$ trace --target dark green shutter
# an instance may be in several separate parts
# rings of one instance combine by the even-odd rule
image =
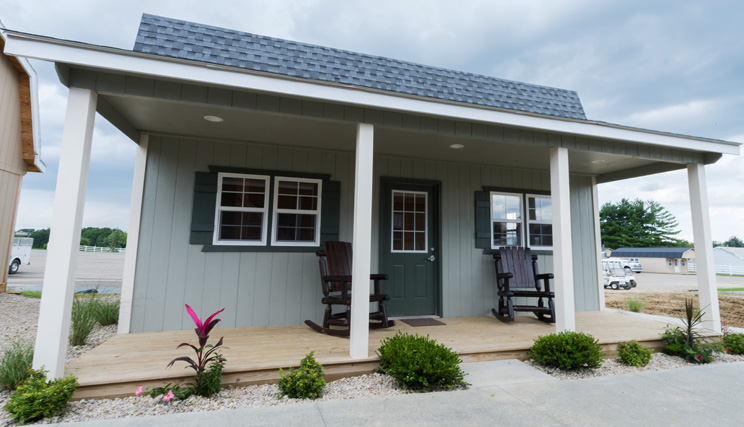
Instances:
[[[480,192],[475,192],[474,202],[475,204],[475,247],[491,250],[491,243],[490,204],[490,193],[486,191],[482,191]]]
[[[340,226],[340,200],[341,182],[324,180],[322,187],[321,210],[321,225],[320,244],[322,248],[325,241],[335,241],[339,240]]]
[[[190,241],[191,244],[211,244],[213,240],[217,187],[217,173],[200,172],[196,172],[194,192]]]

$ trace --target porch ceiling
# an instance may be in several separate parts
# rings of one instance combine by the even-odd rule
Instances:
[[[285,114],[267,113],[216,105],[211,105],[153,98],[100,94],[100,99],[115,110],[115,115],[103,113],[105,117],[121,128],[116,119],[122,119],[138,131],[241,142],[254,142],[322,149],[350,151],[355,151],[356,127],[354,123],[302,117]],[[495,142],[490,139],[460,136],[433,132],[418,132],[382,126],[375,126],[375,153],[380,154],[441,161],[448,161],[549,171],[549,148],[542,146]],[[656,163],[652,160],[607,153],[584,151],[570,151],[570,168],[573,173],[600,175],[638,168]],[[225,120],[221,123],[214,123],[203,120],[206,115],[219,116]],[[464,148],[455,150],[449,147],[454,144],[463,144]]]

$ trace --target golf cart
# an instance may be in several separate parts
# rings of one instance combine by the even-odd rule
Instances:
[[[604,288],[610,288],[614,290],[621,288],[628,290],[637,286],[634,275],[630,272],[627,271],[619,260],[607,259],[602,260],[603,272],[603,282]]]

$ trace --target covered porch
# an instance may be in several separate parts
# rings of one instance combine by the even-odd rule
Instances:
[[[114,371],[124,375],[117,385],[130,394],[132,382],[160,380],[177,344],[191,339],[192,326],[182,307],[187,302],[202,314],[225,308],[224,331],[243,331],[228,339],[226,383],[245,382],[246,372],[263,372],[262,381],[271,379],[278,367],[294,365],[306,352],[316,348],[321,363],[373,368],[377,342],[394,331],[367,331],[370,272],[394,273],[383,265],[385,252],[391,253],[383,203],[391,193],[424,194],[412,185],[431,187],[431,222],[425,221],[435,243],[412,251],[430,274],[427,312],[417,313],[442,317],[453,325],[412,330],[427,334],[471,358],[523,354],[537,335],[566,330],[585,330],[609,345],[627,339],[643,340],[618,322],[613,336],[606,316],[599,277],[597,184],[680,169],[688,170],[702,304],[709,307],[705,319],[713,330],[720,329],[712,261],[704,166],[727,154],[739,154],[738,144],[632,128],[587,120],[582,115],[550,115],[541,110],[519,110],[338,83],[263,73],[232,66],[213,67],[198,61],[51,39],[43,36],[9,33],[8,53],[55,62],[61,81],[70,87],[34,366],[47,366],[51,376],[79,375],[83,393],[89,385],[114,383]],[[64,367],[73,293],[72,277],[79,240],[96,112],[138,144],[132,192],[129,237],[122,290],[120,336],[76,362]],[[236,174],[266,183],[315,181],[323,208],[335,204],[333,212],[315,206],[315,234],[324,234],[323,220],[333,219],[331,239],[354,242],[351,340],[321,337],[298,323],[307,318],[319,320],[321,309],[315,250],[320,248],[321,238],[295,245],[273,241],[276,230],[261,219],[262,237],[249,244],[222,245],[219,228],[219,174]],[[520,215],[525,218],[529,197],[550,200],[550,245],[543,249],[541,271],[555,273],[557,325],[545,325],[528,318],[506,326],[484,316],[495,304],[492,251],[500,245],[493,229],[493,196],[506,195],[520,200]],[[663,324],[648,329],[647,340],[656,340]],[[500,218],[523,231],[532,224]],[[262,219],[279,210],[263,203]],[[320,192],[333,184],[338,188],[334,196]],[[383,190],[387,182],[409,186]],[[517,238],[519,245],[530,245],[522,232]],[[405,287],[416,281],[400,280]]]
[[[227,361],[222,385],[237,386],[277,382],[280,369],[298,365],[305,354],[314,351],[317,360],[324,365],[327,380],[373,372],[379,365],[375,351],[383,340],[399,331],[411,334],[426,335],[458,352],[464,362],[510,359],[528,360],[527,351],[538,336],[554,332],[556,326],[539,321],[533,315],[520,315],[514,323],[506,324],[491,316],[444,318],[440,320],[446,325],[413,327],[399,320],[395,328],[370,331],[368,341],[370,355],[364,358],[350,358],[349,353],[349,340],[316,333],[304,325],[216,329],[211,333],[212,343],[224,336],[223,354]],[[77,376],[80,385],[75,395],[76,399],[106,398],[132,395],[139,385],[149,387],[191,379],[192,371],[183,368],[184,363],[177,363],[166,371],[165,366],[175,357],[187,354],[185,349],[175,349],[179,343],[195,341],[193,330],[121,334],[67,364],[64,372]],[[596,336],[605,351],[605,357],[614,357],[617,342],[635,340],[658,351],[663,347],[659,334],[663,331],[666,323],[611,311],[596,311],[576,313],[576,330]]]

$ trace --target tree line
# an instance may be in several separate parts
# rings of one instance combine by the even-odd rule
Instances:
[[[600,225],[602,246],[615,249],[622,247],[692,247],[693,243],[675,237],[680,233],[678,221],[669,211],[657,202],[650,200],[645,201],[638,199],[633,200],[624,199],[616,203],[607,202],[600,209]],[[712,246],[744,247],[744,242],[736,236],[732,236],[725,242],[714,241]]]
[[[127,233],[118,228],[100,227],[87,227],[82,229],[80,243],[79,245],[118,248],[126,248]],[[46,249],[49,240],[50,228],[43,229],[22,229],[17,231],[15,235],[22,235],[34,238],[33,249]]]

